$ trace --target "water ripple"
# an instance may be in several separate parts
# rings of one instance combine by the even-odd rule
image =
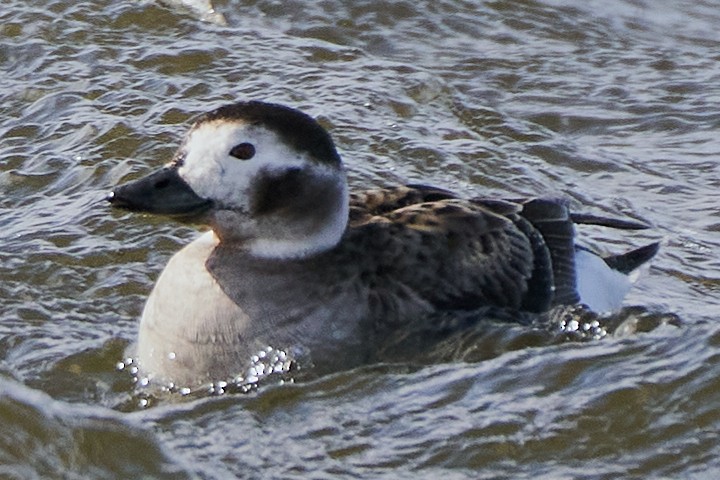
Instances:
[[[204,478],[589,478],[708,477],[717,472],[718,386],[719,231],[717,137],[719,14],[714,2],[563,1],[423,2],[293,2],[226,0],[213,3],[219,17],[209,16],[207,2],[131,2],[50,0],[37,5],[7,0],[0,12],[0,106],[0,344],[1,476]],[[654,227],[629,238],[626,233],[585,227],[579,232],[589,246],[614,250],[662,239],[661,252],[630,294],[621,324],[600,341],[499,322],[418,350],[413,335],[397,340],[386,363],[292,384],[272,382],[246,394],[204,397],[168,395],[143,411],[129,376],[115,368],[135,334],[142,305],[159,271],[173,253],[197,235],[196,230],[156,218],[107,211],[103,193],[121,181],[139,177],[167,161],[194,115],[241,97],[290,103],[314,115],[333,133],[355,188],[404,182],[433,183],[470,195],[566,196],[575,208],[641,219]]]

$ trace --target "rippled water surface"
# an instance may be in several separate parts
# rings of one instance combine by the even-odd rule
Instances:
[[[720,2],[715,0],[503,1],[218,1],[212,14],[200,2],[4,0],[0,12],[0,465],[0,478],[429,478],[717,478],[720,422],[720,194]],[[617,251],[661,238],[663,249],[627,299],[626,323],[652,323],[650,328],[624,328],[600,340],[577,342],[543,336],[527,327],[497,324],[447,341],[402,363],[373,365],[312,380],[262,386],[249,394],[169,396],[144,409],[129,374],[115,368],[135,334],[144,299],[169,256],[197,235],[196,230],[159,218],[111,212],[103,202],[104,193],[118,182],[140,176],[168,160],[193,115],[241,97],[263,99],[296,106],[319,118],[332,133],[348,167],[351,185],[357,188],[401,182],[430,183],[471,195],[531,196],[539,194],[568,197],[578,210],[623,214],[652,224],[652,230],[632,234],[604,229],[582,229],[590,246]]]

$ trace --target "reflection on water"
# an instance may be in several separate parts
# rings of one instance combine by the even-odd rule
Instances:
[[[213,22],[206,2],[76,2],[52,0],[38,4],[8,0],[0,11],[0,106],[0,424],[0,476],[12,478],[308,478],[504,478],[711,477],[720,470],[716,454],[720,414],[718,296],[720,286],[718,185],[720,181],[717,102],[720,97],[718,11],[714,2],[563,1],[513,2],[294,2],[217,0]],[[409,330],[387,341],[385,362],[316,379],[297,370],[242,393],[218,384],[213,394],[148,394],[138,390],[128,369],[118,370],[152,283],[170,256],[198,232],[162,219],[109,212],[102,199],[110,186],[140,176],[168,160],[192,116],[239,97],[291,104],[319,118],[335,137],[354,188],[409,182],[436,184],[469,195],[529,196],[538,194],[568,197],[578,211],[623,215],[650,223],[654,228],[628,236],[610,229],[582,228],[587,245],[616,251],[662,239],[661,252],[633,289],[621,316],[586,319],[586,312],[561,312],[543,327],[501,321],[438,327],[430,344],[426,332]]]

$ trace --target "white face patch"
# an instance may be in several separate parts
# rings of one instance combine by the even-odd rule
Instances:
[[[274,132],[238,121],[217,120],[204,123],[191,130],[184,146],[186,155],[177,172],[200,197],[212,200],[223,207],[247,211],[250,203],[248,196],[249,187],[260,170],[274,165],[284,168],[305,165],[308,161],[303,155],[284,144]],[[255,148],[255,154],[250,160],[240,160],[228,154],[232,148],[240,143],[251,143]]]
[[[184,157],[178,169],[179,174],[198,196],[215,202],[215,213],[213,227],[221,238],[231,241],[242,241],[247,249],[255,255],[268,258],[297,258],[332,248],[340,240],[348,220],[348,202],[347,185],[342,167],[320,163],[308,157],[308,153],[291,148],[272,130],[238,120],[223,119],[205,122],[190,130],[184,145]],[[295,217],[276,219],[266,216],[261,219],[251,217],[252,195],[257,195],[256,183],[267,177],[268,170],[280,172],[298,168],[318,179],[326,179],[336,183],[336,188],[330,189],[333,193],[325,199],[327,205],[335,205],[329,211],[321,228],[306,226],[304,215],[313,216],[317,211],[297,211]],[[229,154],[231,150],[242,143],[253,144],[255,154],[245,161]]]

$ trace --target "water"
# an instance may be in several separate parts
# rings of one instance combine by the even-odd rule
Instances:
[[[24,2],[5,0],[0,8],[0,440],[0,478],[566,478],[716,478],[719,472],[720,382],[719,141],[720,112],[720,1],[621,0],[578,2],[557,0],[474,2],[341,2],[217,1],[214,16],[202,5],[105,0]],[[191,116],[240,97],[262,99],[294,105],[319,118],[335,137],[355,188],[406,182],[432,183],[468,194],[563,195],[585,211],[624,214],[653,224],[653,230],[630,235],[605,229],[583,229],[588,244],[616,251],[662,238],[662,250],[629,297],[626,316],[650,327],[583,342],[549,338],[521,326],[496,325],[419,353],[408,363],[372,366],[296,383],[262,385],[250,394],[169,396],[144,409],[127,372],[115,369],[133,338],[145,297],[169,256],[198,232],[159,218],[110,212],[101,199],[111,185],[146,173],[169,159]],[[659,320],[679,318],[680,327]]]

